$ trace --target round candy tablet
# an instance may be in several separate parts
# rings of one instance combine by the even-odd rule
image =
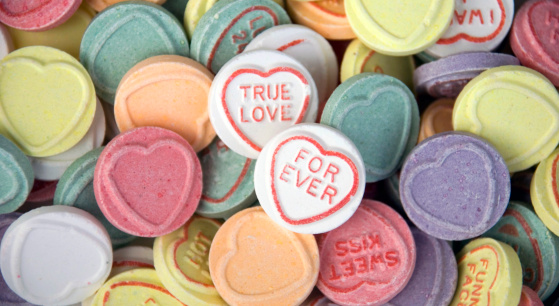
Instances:
[[[247,0],[243,1],[231,0],[221,0],[211,7],[201,18],[192,36],[190,56],[216,74],[223,65],[236,55],[242,52],[248,43],[257,35],[267,29],[277,25],[290,23],[289,17],[282,7],[270,0]]]
[[[54,155],[68,150],[80,141],[88,131],[93,120],[96,106],[96,99],[93,84],[87,72],[81,64],[69,54],[50,47],[36,46],[17,50],[11,53],[0,61],[0,133],[14,141],[23,151],[26,155],[40,157]]]
[[[191,217],[195,210],[201,195],[202,185],[202,175],[200,163],[192,147],[179,135],[171,131],[156,127],[141,127],[120,134],[107,145],[100,155],[96,165],[93,183],[95,196],[100,209],[108,220],[116,227],[129,234],[144,237],[157,237],[171,232],[177,229]]]
[[[234,215],[223,224],[213,239],[209,255],[209,264],[211,277],[216,288],[225,301],[231,305],[300,305],[311,292],[317,280],[319,269],[319,256],[316,241],[313,235],[295,233],[284,228],[272,221],[260,207],[254,207],[242,211]]]
[[[265,50],[255,50],[241,54],[228,61],[216,76],[210,90],[209,101],[209,115],[216,133],[227,146],[238,154],[254,159],[258,157],[262,148],[270,139],[279,133],[296,124],[304,122],[314,122],[317,115],[318,97],[316,87],[311,75],[304,66],[291,57],[279,51]]]
[[[47,202],[53,200],[58,181],[59,180],[51,181],[34,180],[32,188],[25,202],[38,203],[43,202]]]
[[[81,4],[81,0],[54,1],[42,0],[5,0],[0,2],[0,22],[12,27],[28,31],[42,31],[47,30],[61,24],[71,17]]]
[[[405,157],[416,144],[419,130],[419,113],[417,103],[413,94],[404,83],[390,76],[373,73],[361,73],[347,80],[338,86],[328,101],[321,118],[321,123],[336,128],[350,138],[357,147],[364,161],[367,182],[375,182],[386,178],[394,174],[401,165]]]
[[[125,0],[86,0],[84,1],[94,9],[99,12],[103,11],[106,8],[117,3],[127,1]],[[165,0],[145,0],[143,1],[150,2],[156,4],[162,4],[167,1]]]
[[[557,43],[559,39],[559,1],[553,0],[535,0],[526,3],[518,12],[515,18],[510,37],[510,44],[515,54],[523,65],[538,71],[546,76],[555,86],[559,86],[559,52],[557,48]]]
[[[345,9],[343,0],[327,0],[311,1],[287,0],[287,8],[289,13],[296,23],[303,25],[312,29],[320,34],[327,39],[334,40],[342,40],[356,38],[355,34],[349,24]]]
[[[374,0],[370,1],[356,0],[345,0],[345,7],[351,27],[359,39],[370,48],[384,54],[399,56],[415,54],[433,45],[445,32],[448,27],[454,11],[454,0],[402,1],[395,1]]]
[[[95,112],[92,124],[86,134],[78,143],[68,150],[58,154],[46,157],[29,157],[32,166],[35,174],[35,178],[40,180],[51,181],[60,179],[64,172],[70,165],[74,161],[86,153],[102,145],[105,137],[106,123],[103,109],[98,99],[97,100]]]
[[[142,268],[149,268],[154,269],[153,249],[149,247],[143,246],[126,246],[128,247],[121,248],[114,251],[113,256],[113,260],[112,269],[109,277],[112,277],[121,273],[135,269]]]
[[[559,95],[555,87],[542,75],[535,71],[528,68],[517,66],[505,66],[488,70],[471,81],[463,90],[457,99],[453,112],[453,125],[455,130],[466,131],[479,135],[495,146],[506,162],[510,172],[516,172],[529,168],[547,157],[557,146],[559,142]]]
[[[131,242],[135,237],[123,232],[110,223],[101,211],[95,198],[93,184],[94,172],[96,164],[100,155],[103,150],[103,146],[87,153],[72,163],[64,173],[59,181],[54,195],[53,204],[58,205],[64,205],[76,207],[87,211],[100,221],[107,231],[111,239],[112,245],[116,247]]]
[[[322,293],[334,302],[344,305],[381,305],[393,298],[405,287],[413,273],[416,260],[416,245],[410,229],[402,217],[389,207],[381,202],[369,200],[363,200],[355,213],[349,220],[339,227],[317,237],[320,256],[320,271],[317,286]]]
[[[220,0],[189,0],[186,6],[183,19],[184,23],[184,27],[186,30],[187,35],[189,39],[192,39],[193,34],[196,27],[199,21],[202,17],[215,3]]]
[[[370,49],[357,39],[355,39],[348,46],[344,54],[340,69],[341,73],[340,78],[342,83],[354,75],[366,72],[372,72],[386,74],[396,78],[403,82],[408,87],[413,90],[413,75],[415,67],[414,61],[412,56],[395,57],[382,54]]]
[[[504,213],[510,196],[510,177],[504,160],[494,148],[484,140],[469,133],[457,132],[446,132],[435,135],[416,146],[408,156],[401,171],[400,182],[400,197],[404,208],[408,216],[417,227],[436,238],[448,240],[462,240],[479,236],[493,226]]]
[[[0,275],[0,304],[4,305],[15,306],[31,306],[32,304],[28,303],[9,288],[6,283],[3,277]],[[0,215],[0,242],[8,228],[21,214],[17,213],[11,213],[7,214]]]
[[[423,113],[421,117],[419,130],[418,143],[431,136],[440,133],[453,130],[452,121],[452,114],[455,101],[452,99],[439,99],[428,106]]]
[[[416,91],[419,95],[428,94],[433,97],[441,98],[443,97],[452,98],[456,98],[469,81],[488,69],[501,66],[510,65],[519,65],[518,59],[510,55],[485,52],[473,52],[469,53],[459,54],[440,59],[423,65],[417,68],[414,74],[414,83]]]
[[[538,296],[538,294],[527,286],[523,285],[522,287],[522,291],[520,301],[518,305],[519,306],[542,306],[544,305],[542,301]]]
[[[253,204],[256,200],[256,196],[254,186],[254,169],[256,161],[238,154],[229,149],[218,137],[199,156],[202,167],[203,179],[203,187],[201,199],[196,210],[197,214],[212,218],[222,218],[233,214]]]
[[[0,60],[14,50],[14,47],[12,39],[10,34],[6,27],[4,25],[0,24]]]
[[[545,299],[551,295],[559,283],[559,266],[558,264],[559,238],[550,232],[534,212],[529,208],[520,203],[510,202],[503,216],[494,227],[481,236],[492,238],[511,245],[518,255],[522,265],[523,273],[523,283],[536,291],[541,298]]]
[[[341,225],[351,217],[359,205],[363,196],[365,184],[365,169],[360,153],[351,140],[338,130],[324,125],[314,124],[299,124],[277,135],[266,145],[256,163],[254,181],[257,197],[262,207],[273,221],[294,232],[318,234],[332,230]]]
[[[453,54],[476,51],[491,51],[497,48],[506,37],[512,24],[514,12],[514,0],[454,0],[455,4],[454,14],[449,27],[442,37],[438,40],[436,44],[424,51],[434,57],[445,57]]]
[[[34,179],[33,170],[29,161],[25,155],[11,141],[0,135],[0,196],[0,214],[10,213],[18,209],[24,203],[32,188]]]
[[[445,241],[436,239],[414,227],[411,229],[417,249],[416,263],[410,280],[403,290],[387,304],[392,306],[421,305],[427,306],[448,305],[453,297],[456,287],[458,273],[456,259],[450,245]]]
[[[31,32],[12,28],[8,28],[14,43],[15,48],[18,49],[29,46],[37,46],[35,45],[49,46],[67,52],[75,58],[79,60],[79,54],[80,44],[87,27],[95,15],[95,11],[84,3],[78,9],[69,19],[62,24],[46,31],[36,32]]]
[[[253,39],[245,48],[245,52],[260,49],[275,50],[283,52],[291,56],[305,66],[310,73],[318,89],[318,93],[319,109],[323,109],[324,105],[338,84],[338,65],[334,51],[326,39],[316,32],[306,27],[298,25],[279,25],[271,28],[263,32]]]
[[[19,217],[8,229],[3,237],[0,249],[0,265],[4,279],[9,287],[20,296],[31,303],[45,305],[66,305],[79,302],[92,295],[103,283],[110,273],[112,258],[112,250],[109,237],[100,223],[91,215],[77,208],[61,206],[49,206],[33,210]]]
[[[155,239],[154,248],[154,259],[156,272],[164,285],[175,297],[185,304],[190,305],[226,305],[219,295],[211,279],[208,261],[209,252],[212,241],[221,224],[214,220],[194,215],[184,226],[173,232]]]
[[[134,305],[154,305],[177,306],[186,306],[178,300],[163,286],[154,269],[134,269],[115,276],[108,280],[99,290],[95,295],[92,306],[111,306]]]
[[[520,262],[517,255],[512,248],[508,245],[490,238],[481,238],[468,243],[456,256],[458,264],[458,280],[457,289],[453,299],[450,305],[454,306],[475,304],[482,305],[502,306],[517,305],[520,300],[522,283],[522,272]]]
[[[188,41],[181,24],[166,10],[157,5],[142,1],[132,2],[133,1],[113,5],[100,13],[89,25],[82,39],[80,50],[80,60],[90,74],[96,89],[97,95],[106,102],[113,104],[117,87],[125,73],[142,60],[158,55],[174,54],[188,57],[189,51]]]
[[[555,235],[559,235],[559,191],[557,168],[559,161],[559,150],[556,150],[551,154],[538,165],[531,182],[530,195],[536,213],[541,220]]]
[[[213,75],[202,65],[189,58],[173,55],[162,55],[149,58],[139,63],[129,70],[122,79],[117,89],[114,108],[116,122],[120,131],[124,132],[137,127],[146,126],[157,126],[176,132],[188,141],[197,153],[209,144],[215,136],[215,132],[209,120],[208,111],[208,94],[212,83]]]

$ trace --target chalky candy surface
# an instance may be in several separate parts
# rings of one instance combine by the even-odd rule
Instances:
[[[341,40],[352,39],[356,37],[349,23],[346,13],[343,0],[297,1],[299,0],[287,0],[287,8],[290,15],[296,23],[310,28],[317,32],[327,39],[332,40]]]
[[[22,153],[20,149],[4,136],[0,135],[0,170],[0,181],[3,184],[0,184],[0,214],[9,213],[15,211],[24,203],[32,188],[34,180],[34,174],[30,163],[26,156]]]
[[[480,51],[491,51],[497,48],[507,35],[512,24],[514,12],[514,5],[516,1],[510,0],[455,0],[455,11],[448,29],[435,45],[425,50],[426,53],[436,57],[444,57],[455,54],[467,52]]]
[[[507,206],[511,190],[509,173],[503,159],[495,149],[484,140],[472,134],[460,132],[446,132],[434,136],[420,143],[408,156],[401,171],[400,182],[400,197],[407,215],[416,226],[425,232],[440,239],[451,240],[462,240],[479,236],[493,226],[503,214]]]
[[[320,272],[317,285],[320,291],[331,300],[341,305],[381,305],[388,301],[402,291],[412,276],[416,262],[416,245],[410,229],[402,217],[389,207],[381,202],[369,200],[363,200],[355,213],[348,221],[332,231],[317,237],[320,255]]]
[[[141,127],[120,134],[111,141],[101,153],[96,165],[93,183],[96,200],[102,212],[114,226],[127,233],[143,237],[155,237],[169,233],[177,229],[191,217],[195,210],[201,195],[202,187],[202,173],[199,161],[191,146],[179,135],[171,131],[155,127]]]
[[[156,126],[176,132],[188,141],[196,152],[200,151],[210,143],[215,136],[215,132],[210,122],[208,112],[208,95],[213,78],[213,74],[194,60],[184,57],[173,55],[161,55],[148,58],[131,68],[121,80],[116,93],[114,109],[116,121],[121,132],[125,132],[136,127],[147,126]]]
[[[187,38],[181,24],[166,10],[157,5],[142,1],[131,1],[116,4],[98,14],[88,27],[82,39],[80,50],[80,60],[91,76],[98,96],[106,102],[113,104],[117,87],[125,73],[142,60],[158,55],[170,54],[185,56],[189,56],[189,47]]]
[[[543,75],[529,68],[518,66],[504,66],[496,68],[489,69],[470,81],[457,98],[453,112],[453,125],[455,130],[471,132],[482,137],[495,146],[506,162],[510,172],[516,172],[529,168],[549,156],[559,142],[559,95],[556,89]]]
[[[164,285],[176,298],[187,305],[226,305],[219,295],[211,279],[208,261],[209,252],[212,241],[221,224],[214,220],[194,215],[186,224],[174,232],[155,239],[154,248],[154,259],[156,272]]]
[[[114,251],[113,256],[113,263],[111,273],[109,277],[110,278],[120,273],[140,268],[149,268],[154,269],[153,249],[150,247],[133,245],[121,248]]]
[[[254,186],[254,170],[256,161],[238,154],[229,149],[219,138],[215,138],[211,145],[201,152],[199,156],[202,167],[203,177],[204,182],[201,199],[196,210],[197,214],[212,218],[223,218],[231,215],[253,204],[256,200],[256,196]]]
[[[272,219],[283,227],[298,233],[310,233],[314,234],[327,232],[341,225],[351,217],[359,205],[363,196],[365,185],[365,168],[360,154],[353,142],[338,130],[324,125],[314,124],[299,124],[277,135],[267,144],[256,163],[254,181],[256,193],[261,206]]]
[[[117,275],[108,280],[99,290],[95,295],[92,306],[110,306],[133,305],[143,305],[156,304],[168,306],[183,306],[185,305],[175,298],[163,285],[157,275],[154,269],[138,268]]]
[[[0,275],[0,304],[5,305],[21,306],[25,306],[32,305],[20,297],[8,287],[3,277]],[[0,242],[8,228],[21,214],[17,213],[11,213],[7,214],[0,215]]]
[[[419,113],[416,100],[412,92],[399,80],[390,76],[373,73],[362,73],[347,80],[336,88],[328,101],[321,118],[321,123],[336,128],[350,138],[357,147],[364,161],[367,178],[367,182],[373,182],[381,180],[393,175],[403,162],[404,158],[416,144],[419,128]]]
[[[452,116],[454,104],[454,99],[446,99],[438,99],[427,107],[421,116],[418,143],[431,136],[436,134],[453,130],[452,121]]]
[[[135,237],[128,234],[120,230],[110,223],[100,210],[95,197],[93,184],[94,172],[97,161],[104,147],[100,147],[85,154],[70,165],[57,184],[53,202],[56,205],[64,205],[76,207],[88,212],[100,221],[107,231],[111,239],[112,245],[116,247],[132,241]]]
[[[249,42],[262,31],[277,25],[290,23],[289,17],[282,7],[270,0],[247,0],[243,1],[231,0],[221,0],[214,5],[201,18],[192,36],[190,57],[201,63],[214,73],[218,72],[224,64],[236,55],[241,53]]]
[[[559,235],[559,192],[557,176],[557,168],[559,161],[559,150],[555,150],[552,154],[541,162],[538,166],[532,178],[530,189],[530,195],[535,211],[540,219],[546,226],[550,230],[556,235]]]
[[[372,72],[386,74],[397,78],[413,90],[413,75],[415,68],[413,57],[409,56],[398,57],[381,54],[369,48],[357,39],[354,39],[349,45],[345,51],[340,69],[341,73],[340,78],[342,83],[354,75],[365,72]]]
[[[77,303],[94,294],[97,289],[104,283],[110,272],[112,260],[112,250],[109,237],[100,223],[90,214],[74,207],[58,206],[49,206],[35,209],[19,217],[8,229],[4,235],[0,248],[0,265],[4,279],[9,287],[21,297],[34,304],[51,305],[67,305]]]
[[[530,288],[530,287],[523,285],[522,288],[522,292],[520,301],[518,305],[519,306],[542,306],[544,305],[542,301],[539,297],[537,293]]]
[[[555,86],[559,86],[559,52],[557,46],[559,38],[558,34],[559,24],[559,1],[551,0],[535,0],[526,3],[518,12],[515,18],[510,37],[510,44],[515,54],[520,60],[523,65],[536,70],[545,75]]]
[[[81,4],[81,0],[56,1],[42,0],[5,0],[0,3],[0,22],[12,27],[28,31],[42,31],[47,30],[61,24],[72,16]]]
[[[359,39],[370,48],[384,54],[399,56],[415,54],[434,44],[445,32],[449,25],[454,12],[454,0],[402,1],[397,2],[378,0],[369,1],[357,0],[345,0],[344,5],[351,27]]]
[[[13,51],[14,47],[12,39],[10,34],[7,29],[4,25],[0,24],[0,60],[3,58],[8,54]]]
[[[78,61],[68,54],[53,48],[40,46],[21,48],[11,53],[0,61],[0,133],[14,141],[26,155],[38,157],[54,155],[68,150],[82,139],[89,129],[93,120],[96,107],[95,91],[90,77],[85,69]]]
[[[127,1],[125,0],[84,0],[84,1],[98,12],[102,11],[108,7],[117,3]],[[146,0],[144,1],[149,2],[157,4],[162,4],[167,1],[163,0]]]
[[[295,233],[286,229],[272,221],[260,207],[253,207],[239,212],[226,221],[218,231],[213,240],[209,255],[209,261],[211,277],[216,288],[224,300],[231,305],[278,305],[300,305],[312,291],[317,280],[319,269],[319,257],[317,244],[313,235]]]
[[[500,305],[504,306],[513,305],[518,305],[520,300],[522,283],[522,272],[520,262],[514,250],[508,245],[490,238],[480,238],[468,243],[456,256],[458,264],[458,281],[456,293],[450,305],[453,306],[476,303],[480,305]]]
[[[453,297],[455,292],[458,274],[456,259],[450,245],[445,241],[434,238],[414,227],[411,229],[417,250],[416,262],[412,277],[406,286],[397,296],[390,300],[388,304],[393,306],[422,305],[427,306],[448,305]]]
[[[303,65],[291,57],[279,51],[273,50],[254,50],[238,55],[226,63],[215,77],[211,87],[208,100],[210,120],[219,138],[231,149],[241,155],[251,158],[256,159],[264,146],[272,137],[294,125],[304,122],[315,122],[317,114],[318,102],[318,96],[316,87],[311,75]]]
[[[489,237],[511,245],[518,255],[522,265],[523,273],[523,283],[533,289],[544,300],[554,292],[559,282],[558,252],[559,238],[549,231],[535,213],[535,212],[521,203],[515,202],[510,202],[503,216],[490,230],[483,234],[484,237]]]
[[[508,65],[520,65],[518,59],[510,55],[485,52],[473,52],[471,53],[459,54],[447,57],[418,67],[414,73],[414,82],[417,94],[428,94],[434,97],[440,98],[444,97],[449,98],[456,98],[468,82],[486,70],[491,68]]]

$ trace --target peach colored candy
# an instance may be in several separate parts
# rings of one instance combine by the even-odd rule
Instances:
[[[264,305],[268,306],[277,305],[300,305],[310,294],[317,280],[319,268],[319,259],[317,243],[313,235],[309,234],[299,234],[283,228],[269,218],[262,208],[254,207],[243,210],[234,215],[223,224],[214,237],[209,254],[209,264],[211,277],[216,288],[223,299],[230,305]]]
[[[209,120],[208,109],[208,94],[214,76],[202,65],[189,58],[173,55],[163,55],[149,58],[139,63],[126,73],[117,89],[114,108],[116,122],[121,132],[143,126],[156,126],[171,130],[177,133],[187,140],[197,152],[208,146],[215,136],[215,132]]]
[[[98,12],[102,11],[104,9],[109,6],[120,2],[126,1],[128,0],[85,0],[90,6]],[[155,4],[162,4],[166,2],[166,0],[144,0]]]
[[[437,100],[428,106],[421,117],[420,124],[420,130],[418,139],[418,143],[431,136],[440,133],[453,130],[452,121],[452,114],[455,100],[443,98]]]
[[[308,27],[319,33],[327,39],[334,40],[354,39],[356,36],[350,26],[346,14],[343,0],[331,0],[309,1],[287,0],[287,8],[290,15],[294,22]]]

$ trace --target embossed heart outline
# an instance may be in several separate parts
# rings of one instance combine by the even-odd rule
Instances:
[[[282,219],[289,224],[294,225],[301,225],[319,221],[331,215],[346,205],[352,197],[356,194],[359,184],[359,174],[355,165],[352,160],[345,155],[339,152],[325,150],[316,140],[306,136],[293,136],[281,142],[275,149],[272,158],[272,165],[270,173],[271,177],[271,190],[276,208]],[[305,141],[311,144],[316,148],[317,148],[322,156],[333,156],[340,159],[350,166],[353,176],[353,182],[352,187],[348,193],[339,203],[335,204],[326,211],[317,215],[297,220],[293,220],[286,215],[278,198],[278,195],[275,184],[275,177],[276,157],[283,146],[292,141]]]
[[[5,159],[9,160],[12,164],[16,165],[17,161],[13,157],[12,155],[5,151],[0,149],[0,157],[2,157],[0,160],[0,169],[3,173],[8,175],[13,183],[10,189],[6,194],[0,195],[0,209],[5,204],[14,199],[17,195],[20,188],[19,184],[16,183],[18,176],[18,174],[6,164]],[[7,181],[3,181],[2,184],[5,185]],[[23,177],[24,181],[27,180]]]
[[[257,151],[260,152],[262,148],[249,139],[236,123],[232,116],[227,103],[227,99],[226,95],[229,84],[237,77],[243,74],[254,74],[262,78],[266,78],[276,73],[283,72],[291,73],[300,80],[304,87],[308,87],[308,82],[302,73],[290,67],[277,67],[265,72],[255,69],[245,68],[237,70],[230,75],[223,87],[221,94],[222,107],[229,122],[239,137],[252,148]],[[301,122],[307,110],[310,98],[309,92],[307,91],[302,104],[296,120],[293,124],[297,124]]]
[[[495,284],[497,279],[498,279],[500,267],[499,260],[499,255],[497,251],[495,248],[489,245],[482,245],[468,252],[460,258],[457,262],[458,266],[463,261],[469,256],[472,255],[477,252],[487,249],[494,253],[496,260],[497,265],[495,273],[495,277],[487,291],[488,304],[491,305],[490,301],[491,291]]]
[[[180,211],[184,209],[184,205],[176,205],[173,210],[169,211],[168,214],[169,218],[162,224],[156,224],[152,223],[141,216],[129,206],[117,187],[114,179],[109,175],[105,181],[107,181],[105,185],[109,192],[116,196],[118,200],[118,205],[113,205],[121,214],[125,215],[129,214],[129,217],[140,223],[139,227],[145,227],[149,228],[154,227],[161,227],[166,228],[175,221],[176,217],[180,215]],[[150,155],[159,148],[171,146],[180,148],[184,147],[175,140],[167,139],[147,147],[139,145],[128,145],[122,148],[110,158],[108,168],[113,169],[120,158],[129,153],[133,152],[145,156]],[[194,175],[192,167],[187,170],[188,175],[185,179],[181,194],[178,203],[183,204],[185,203],[190,195],[190,190],[185,182],[190,182]],[[187,166],[192,158],[188,151],[182,150],[175,150],[180,153],[184,158]]]
[[[71,64],[66,62],[52,62],[45,65],[33,59],[26,57],[16,57],[5,62],[3,66],[8,64],[16,66],[21,64],[28,65],[34,69],[44,74],[45,71],[53,67],[62,70],[68,71],[74,75],[81,86],[82,92],[82,99],[77,103],[79,106],[71,120],[67,122],[63,130],[58,134],[50,138],[46,138],[45,142],[42,143],[37,146],[32,145],[21,136],[10,120],[5,111],[2,101],[0,101],[0,120],[5,123],[6,127],[11,133],[16,142],[24,145],[30,151],[34,153],[38,152],[42,152],[49,149],[61,141],[66,136],[71,133],[74,128],[82,118],[86,111],[88,104],[88,99],[90,96],[90,90],[88,85],[88,81],[81,71]]]
[[[489,41],[493,39],[501,33],[505,24],[506,20],[506,14],[504,6],[502,0],[493,0],[498,2],[501,13],[501,20],[496,30],[490,34],[485,36],[481,37],[472,36],[466,33],[462,32],[458,33],[452,37],[439,39],[436,44],[439,45],[447,45],[452,44],[462,39],[466,40],[470,42],[479,43],[483,43]]]

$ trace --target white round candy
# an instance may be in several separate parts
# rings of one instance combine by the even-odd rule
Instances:
[[[486,51],[491,51],[498,47],[508,34],[512,24],[514,12],[514,0],[455,0],[455,8],[452,20],[449,28],[437,43],[424,51],[428,54],[438,58],[465,52]]]
[[[4,58],[5,56],[14,50],[13,42],[9,33],[5,26],[0,23],[0,59]]]
[[[303,65],[291,57],[279,51],[265,50],[256,50],[237,55],[223,66],[213,80],[208,98],[210,119],[215,130],[220,139],[231,149],[237,153],[249,158],[257,158],[262,148],[272,137],[294,125],[303,122],[314,122],[317,116],[318,98],[316,87],[311,75]]]
[[[80,302],[98,290],[107,278],[110,272],[112,263],[112,250],[110,238],[101,223],[90,214],[77,208],[67,206],[58,205],[42,207],[31,211],[18,218],[7,230],[0,246],[0,268],[7,285],[22,298],[33,304],[50,305],[66,305]]]
[[[99,99],[97,99],[96,108],[93,121],[86,135],[75,145],[67,151],[52,156],[44,157],[28,157],[31,163],[35,174],[36,179],[48,181],[57,180],[61,177],[64,172],[74,161],[88,152],[102,145],[104,139],[106,128],[105,117],[104,112]]]
[[[316,234],[325,232],[335,229],[351,217],[361,202],[365,186],[365,172],[363,160],[358,150],[350,139],[336,129],[321,124],[299,124],[281,133],[268,142],[262,151],[257,161],[254,176],[255,190],[261,206],[272,219],[282,226],[297,233]]]
[[[291,56],[303,64],[311,74],[318,90],[318,94],[319,104],[325,103],[337,86],[338,78],[338,66],[336,56],[331,46],[326,39],[316,32],[304,26],[288,24],[276,26],[268,29],[256,36],[245,48],[245,52],[260,49],[275,50],[283,52]]]

